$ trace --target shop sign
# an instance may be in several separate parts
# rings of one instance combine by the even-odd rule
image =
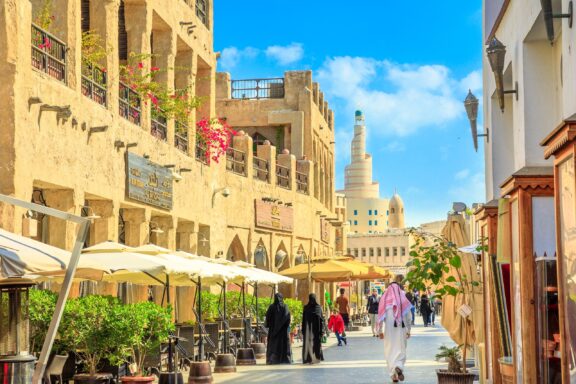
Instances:
[[[329,242],[330,238],[330,223],[322,217],[320,220],[320,226],[321,240],[324,242]]]
[[[162,208],[167,209],[172,209],[173,203],[173,182],[171,170],[163,167],[128,151],[127,156],[127,197],[131,199]]]
[[[293,231],[293,208],[270,202],[266,202],[261,200],[255,200],[255,217],[256,223],[254,224],[258,227],[282,231],[291,232]]]

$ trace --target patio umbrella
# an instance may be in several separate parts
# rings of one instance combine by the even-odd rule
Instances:
[[[279,273],[282,275],[296,279],[307,279],[310,271],[311,279],[322,282],[335,282],[348,280],[356,276],[368,273],[369,269],[368,267],[346,262],[342,260],[327,259],[319,261],[311,260],[310,266],[306,263],[300,264],[294,267],[285,270]]]
[[[441,322],[448,332],[451,338],[458,344],[464,344],[464,342],[471,344],[482,342],[483,338],[482,309],[482,290],[478,287],[471,287],[471,293],[465,296],[459,293],[456,297],[448,296],[443,297]],[[442,236],[457,247],[463,247],[470,244],[468,236],[465,230],[464,218],[460,215],[450,215],[442,232]],[[475,281],[480,282],[480,277],[477,272],[475,256],[469,253],[460,253],[462,262],[462,266],[460,270],[461,274],[465,275],[469,282]],[[472,315],[465,319],[457,313],[459,307],[464,304],[469,305],[472,309]],[[455,274],[454,269],[450,273]]]

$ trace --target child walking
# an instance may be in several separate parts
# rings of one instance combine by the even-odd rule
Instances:
[[[332,314],[329,319],[328,328],[335,333],[338,342],[338,346],[342,346],[342,340],[347,346],[347,340],[344,334],[345,328],[344,321],[341,315],[337,309],[333,309]]]

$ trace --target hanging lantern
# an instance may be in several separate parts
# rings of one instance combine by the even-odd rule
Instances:
[[[29,351],[30,341],[29,314],[29,288],[35,284],[32,280],[20,278],[11,278],[0,281],[0,383],[23,384],[31,383],[36,359]]]

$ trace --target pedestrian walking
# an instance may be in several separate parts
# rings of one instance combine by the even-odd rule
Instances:
[[[328,322],[328,329],[334,332],[338,342],[338,346],[342,346],[342,341],[347,346],[347,339],[345,335],[345,327],[344,322],[341,315],[339,314],[338,309],[334,308]]]
[[[429,300],[427,295],[423,294],[420,301],[420,312],[422,316],[424,325],[426,327],[430,325],[431,320],[432,308]]]
[[[411,312],[411,317],[412,317],[411,321],[411,325],[415,325],[415,320],[416,304],[416,300],[414,296],[411,292],[406,292],[406,296],[409,301],[412,305]]]
[[[338,307],[340,315],[342,316],[346,329],[348,329],[349,325],[349,316],[350,310],[348,298],[346,298],[345,293],[345,289],[341,287],[340,292],[340,296],[336,299],[336,303]]]
[[[434,292],[429,289],[428,290],[428,298],[430,303],[431,311],[431,324],[434,325],[435,323],[435,318],[437,313],[436,310],[436,301],[435,292]]]
[[[377,296],[378,291],[374,288],[371,295],[367,298],[367,304],[366,308],[369,315],[372,333],[373,333],[373,337],[378,337],[378,331],[377,333],[378,327],[378,307],[380,298]]]
[[[283,301],[283,297],[281,293],[274,294],[274,301],[269,307],[266,314],[265,325],[268,329],[268,334],[266,356],[266,364],[270,365],[275,364],[290,364],[292,360],[291,352],[290,331],[291,315],[287,306]]]
[[[302,323],[303,339],[302,360],[304,364],[314,364],[324,360],[321,345],[321,341],[325,325],[321,307],[317,302],[315,293],[311,293],[309,296],[309,303],[304,307]]]
[[[406,356],[407,340],[410,336],[411,325],[410,312],[412,305],[408,300],[402,288],[401,283],[404,278],[402,275],[398,275],[393,283],[391,283],[382,296],[379,303],[378,319],[380,324],[384,323],[384,329],[380,331],[380,338],[384,338],[384,352],[389,374],[393,382],[404,381],[404,367],[406,360]]]

